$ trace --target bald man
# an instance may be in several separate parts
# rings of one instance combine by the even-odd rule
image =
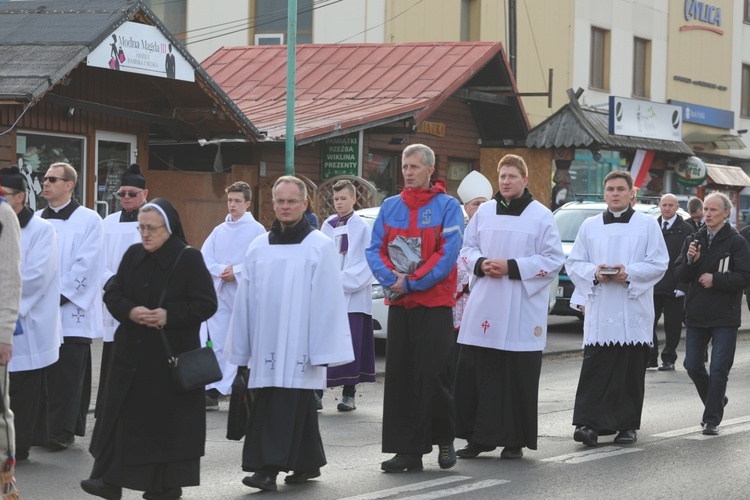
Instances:
[[[687,288],[687,283],[678,283],[674,270],[676,260],[680,253],[684,240],[694,232],[693,228],[676,213],[679,207],[677,198],[671,194],[664,194],[660,200],[659,206],[661,215],[658,219],[669,255],[669,264],[666,272],[663,277],[656,285],[654,289],[654,306],[655,310],[653,340],[653,347],[650,352],[648,368],[656,368],[660,371],[674,371],[677,358],[676,350],[681,337],[684,306],[684,298]],[[664,318],[665,344],[661,354],[662,365],[658,366],[659,346],[657,334],[657,324],[663,312]]]

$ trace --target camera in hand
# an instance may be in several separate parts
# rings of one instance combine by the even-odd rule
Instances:
[[[614,275],[618,274],[620,268],[604,267],[599,270],[599,274],[603,276],[607,276]]]

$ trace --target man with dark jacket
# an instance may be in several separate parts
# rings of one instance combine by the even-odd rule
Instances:
[[[659,206],[661,215],[658,219],[669,255],[669,264],[665,275],[656,285],[654,289],[654,306],[655,312],[653,338],[653,346],[650,352],[649,368],[658,367],[659,346],[657,334],[657,324],[663,312],[664,318],[665,344],[661,354],[662,364],[657,370],[662,371],[674,371],[677,357],[676,351],[682,332],[682,321],[684,310],[684,298],[688,283],[678,283],[674,272],[675,262],[679,256],[683,243],[687,237],[694,232],[693,228],[676,213],[679,206],[677,198],[671,194],[664,194],[660,200]]]
[[[743,290],[750,285],[750,248],[747,242],[727,221],[732,205],[728,197],[720,193],[711,193],[704,201],[705,226],[693,237],[686,240],[676,265],[675,273],[678,281],[689,281],[686,303],[686,343],[685,366],[704,404],[704,410],[701,423],[704,435],[718,435],[727,399],[725,395],[729,372],[732,366],[736,347],[737,331],[741,323],[741,302]],[[712,345],[711,353],[710,374],[706,371],[704,357],[709,341]]]

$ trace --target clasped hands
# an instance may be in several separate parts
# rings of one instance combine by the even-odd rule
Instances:
[[[162,328],[166,325],[167,317],[167,312],[164,308],[150,309],[143,306],[138,306],[130,310],[129,319],[135,323],[141,325],[153,328]]]
[[[485,259],[481,264],[481,269],[483,273],[487,276],[495,278],[500,278],[503,276],[508,275],[509,270],[508,265],[508,261],[505,259]]]

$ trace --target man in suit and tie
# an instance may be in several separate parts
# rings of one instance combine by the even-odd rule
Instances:
[[[674,273],[674,264],[680,253],[684,240],[694,231],[691,225],[680,217],[677,213],[679,206],[677,198],[671,194],[664,194],[660,200],[659,206],[661,215],[658,219],[669,255],[669,265],[663,277],[654,288],[654,306],[655,312],[653,338],[653,347],[650,351],[648,368],[656,368],[660,371],[674,371],[677,357],[676,352],[682,333],[682,321],[684,309],[684,298],[687,288],[687,283],[678,283]],[[662,365],[658,367],[659,347],[657,333],[657,324],[663,312],[664,319],[665,344],[661,354]]]

